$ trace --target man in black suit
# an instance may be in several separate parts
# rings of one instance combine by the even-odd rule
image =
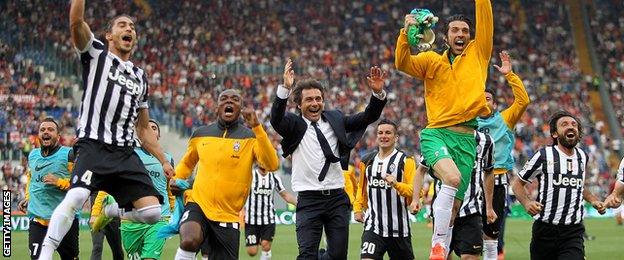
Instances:
[[[296,87],[292,89],[295,77],[290,58],[285,66],[283,86],[279,84],[271,111],[271,125],[283,138],[281,142],[284,157],[292,156],[292,188],[298,195],[296,230],[299,249],[298,259],[347,259],[347,251],[351,206],[348,196],[344,191],[344,178],[341,170],[347,170],[350,152],[363,135],[368,125],[376,121],[380,116],[386,101],[386,94],[383,88],[386,75],[379,67],[371,67],[368,84],[373,94],[365,111],[347,117],[339,110],[324,110],[324,89],[318,81],[311,79],[305,79],[297,82]],[[286,113],[287,99],[291,94],[300,114]],[[326,234],[328,247],[327,251],[319,255],[318,250],[323,228]]]

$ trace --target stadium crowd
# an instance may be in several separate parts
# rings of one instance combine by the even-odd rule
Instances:
[[[620,119],[624,117],[624,60],[620,59],[624,56],[624,17],[621,15],[624,10],[624,5],[621,1],[609,0],[598,0],[592,2],[588,9],[591,10],[590,19],[590,25],[593,33],[592,35],[597,54],[603,70],[603,74],[605,82],[610,92],[611,101],[616,109],[616,116]],[[622,133],[624,134],[624,120],[620,120]]]
[[[422,84],[394,70],[394,45],[405,14],[415,7],[428,7],[442,19],[450,14],[450,10],[462,10],[466,14],[473,14],[473,10],[464,8],[464,2],[423,0],[413,3],[398,1],[209,1],[135,1],[143,4],[130,4],[126,1],[112,0],[106,3],[111,8],[99,8],[95,5],[87,5],[86,15],[93,30],[101,33],[107,21],[116,14],[127,13],[137,16],[139,44],[132,61],[148,71],[150,85],[150,112],[153,117],[177,130],[185,137],[190,136],[194,128],[216,119],[215,105],[216,93],[226,88],[239,88],[244,90],[246,104],[251,104],[260,111],[260,118],[267,128],[271,101],[280,80],[285,57],[293,57],[297,74],[321,79],[326,87],[326,105],[350,112],[362,110],[368,99],[365,77],[371,64],[390,72],[388,81],[391,104],[382,116],[401,123],[400,147],[418,154],[418,131],[425,127],[426,119]],[[591,156],[592,182],[603,195],[608,191],[614,153],[603,127],[604,123],[595,121],[587,94],[593,83],[591,78],[583,77],[578,68],[569,22],[563,1],[522,0],[518,1],[498,1],[493,5],[495,17],[494,52],[508,50],[514,58],[514,70],[523,79],[532,102],[516,129],[515,157],[519,168],[540,147],[550,142],[546,118],[555,111],[565,109],[582,118],[585,130],[583,146]],[[77,61],[69,39],[65,1],[30,0],[4,3],[0,12],[6,31],[1,35],[17,49],[4,45],[0,51],[0,98],[7,97],[0,107],[0,145],[2,160],[17,159],[32,148],[37,119],[49,114],[61,119],[65,136],[73,136],[78,108],[72,94],[79,88],[76,79],[56,77],[20,54],[45,42],[55,48],[53,57],[60,57],[70,64]],[[624,110],[621,93],[624,80],[621,39],[623,18],[619,18],[619,25],[603,26],[600,41],[608,41],[614,47],[604,54],[614,101],[621,118]],[[499,103],[511,104],[513,96],[503,77],[493,67],[489,74],[489,86],[497,90]],[[358,145],[358,154],[363,153],[373,146],[374,135],[370,132]],[[606,19],[621,12],[599,8],[604,11],[595,19]],[[29,96],[28,102],[8,98],[8,93]],[[444,49],[442,34],[438,34],[435,49]],[[7,22],[8,13],[17,14],[17,22]],[[493,53],[491,64],[499,63],[498,56]],[[17,132],[20,140],[11,140],[10,135]],[[273,140],[278,136],[269,130]],[[45,17],[34,14],[48,13]],[[207,17],[198,13],[211,13]]]

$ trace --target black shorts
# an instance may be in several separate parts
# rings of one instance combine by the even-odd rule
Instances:
[[[209,259],[238,259],[239,251],[240,238],[239,223],[229,223],[217,222],[207,219],[198,204],[190,202],[185,205],[185,210],[181,218],[180,225],[181,226],[190,221],[198,223],[200,226],[204,240],[201,246],[201,250],[202,254],[207,253]]]
[[[506,191],[506,187],[503,185],[495,185],[493,192],[493,208],[497,216],[496,221],[490,224],[487,223],[487,217],[485,207],[485,202],[484,200],[482,213],[483,211],[484,213],[482,216],[483,233],[489,237],[495,239],[497,239],[500,233],[501,227],[502,217],[505,212]]]
[[[581,260],[585,259],[584,244],[584,240],[583,235],[585,231],[584,224],[560,225],[549,224],[541,221],[534,221],[532,229],[532,239],[530,245],[530,254],[532,260],[551,259]]]
[[[480,214],[474,214],[466,216],[455,218],[450,248],[457,256],[461,256],[462,254],[475,255],[481,255],[483,243],[482,232],[482,223]]]
[[[104,191],[113,196],[121,208],[129,209],[133,208],[132,202],[140,198],[150,196],[156,196],[163,205],[163,198],[155,189],[145,167],[138,156],[134,151],[134,147],[122,147],[111,145],[95,140],[83,138],[78,140],[74,147],[74,151],[76,155],[76,161],[72,172],[71,183],[71,187],[83,187],[93,191]]]
[[[246,246],[254,246],[260,244],[260,241],[272,241],[275,234],[276,226],[273,222],[273,224],[261,225],[255,225],[245,224],[245,236]]]
[[[62,259],[78,259],[79,255],[79,222],[78,218],[75,218],[69,230],[59,245],[57,251]],[[28,245],[31,259],[38,259],[41,251],[42,244],[47,232],[48,227],[41,224],[31,219],[29,224]]]
[[[411,237],[383,237],[371,231],[364,231],[362,235],[361,254],[361,258],[376,259],[383,259],[384,254],[387,252],[390,259],[414,259],[413,251],[412,250]]]

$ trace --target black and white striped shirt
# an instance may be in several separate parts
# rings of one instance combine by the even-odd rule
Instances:
[[[507,174],[508,173],[501,173],[503,174],[498,174],[494,175],[495,184],[496,186],[500,185],[504,185],[504,186],[508,185],[509,181]]]
[[[253,171],[253,176],[251,188],[248,198],[245,204],[245,223],[252,225],[266,225],[275,223],[274,192],[275,191],[279,193],[285,190],[285,188],[279,176],[272,172],[268,172],[265,176],[262,176],[256,167]]]
[[[463,202],[458,213],[459,217],[463,217],[475,214],[482,214],[484,193],[483,188],[484,173],[487,171],[492,171],[494,166],[493,156],[494,144],[493,140],[490,135],[475,131],[475,140],[477,144],[475,161],[469,184],[465,193]],[[441,181],[436,179],[436,193],[438,192],[442,185]],[[426,165],[422,158],[421,163],[422,166]]]
[[[618,168],[617,176],[617,180],[624,184],[624,158],[623,158]]]
[[[530,182],[534,179],[538,179],[538,195],[536,200],[544,206],[541,212],[532,217],[545,223],[556,224],[577,224],[582,222],[584,213],[583,200],[583,195],[585,175],[585,168],[587,164],[587,154],[579,148],[574,148],[574,155],[569,156],[564,153],[556,146],[551,145],[541,149],[525,164],[523,168],[518,174],[521,180],[526,182]]]
[[[83,50],[79,50],[82,67],[83,89],[82,101],[80,112],[79,132],[78,137],[98,140],[108,144],[120,146],[135,146],[135,121],[137,120],[139,108],[148,108],[147,102],[148,90],[147,78],[143,70],[135,66],[129,61],[124,61],[109,51],[106,46],[92,35],[87,47]]]
[[[367,198],[367,210],[365,214],[364,226],[364,230],[373,232],[383,237],[410,237],[409,214],[407,210],[407,199],[401,196],[393,187],[386,183],[384,176],[387,174],[393,174],[397,182],[402,182],[404,177],[405,160],[409,157],[403,152],[396,149],[391,155],[383,159],[379,158],[378,154],[375,154],[371,162],[366,164],[365,175]]]

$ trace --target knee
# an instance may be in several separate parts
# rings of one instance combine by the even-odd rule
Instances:
[[[449,172],[444,175],[446,175],[445,180],[447,181],[443,184],[456,188],[459,187],[461,180],[460,175],[455,172]]]
[[[255,246],[251,246],[247,247],[247,252],[249,256],[253,256],[257,255],[257,246],[253,245]]]
[[[185,236],[181,236],[180,241],[180,248],[186,251],[197,252],[200,246],[202,241],[199,238],[195,237]]]
[[[270,251],[271,249],[271,242],[266,240],[262,240],[261,243],[262,250],[266,252],[266,251]]]
[[[78,209],[82,208],[82,206],[88,199],[91,192],[88,189],[80,187],[76,187],[78,188],[73,188],[68,191],[65,197],[62,202],[65,206],[70,207],[72,211],[78,210]]]
[[[160,220],[161,216],[161,209],[160,205],[156,205],[152,206],[149,206],[144,208],[141,212],[141,218],[143,219],[144,223],[150,224],[154,224],[158,222]]]

